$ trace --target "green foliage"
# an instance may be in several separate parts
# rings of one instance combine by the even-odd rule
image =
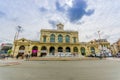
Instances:
[[[9,54],[13,53],[12,52],[12,50],[10,49],[6,52]]]

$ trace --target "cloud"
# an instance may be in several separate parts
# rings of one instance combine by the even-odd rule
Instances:
[[[57,21],[51,20],[50,20],[47,22],[51,25],[52,25],[53,28],[55,28],[57,23]]]
[[[102,37],[105,39],[109,39],[110,37],[110,35],[106,34]]]
[[[93,14],[95,10],[93,9],[88,9],[87,11],[87,8],[88,6],[86,1],[84,0],[73,0],[72,2],[72,6],[67,5],[69,4],[64,4],[62,7],[58,1],[55,3],[56,9],[57,11],[61,12],[67,16],[64,17],[68,17],[67,18],[70,22],[75,23],[80,21],[84,15],[89,16]]]
[[[58,1],[55,3],[56,9],[57,11],[64,12],[65,10],[63,5],[62,7]]]
[[[42,7],[39,8],[40,12],[44,12],[48,11],[46,8]]]
[[[73,6],[68,8],[67,12],[68,10],[67,15],[67,16],[70,22],[74,22],[72,23],[79,21],[81,19],[83,19],[81,18],[85,15],[89,16],[94,13],[94,9],[88,9],[90,10],[86,11],[87,6],[88,6],[86,2],[84,1],[86,0],[73,0],[72,4]]]
[[[0,18],[1,18],[6,15],[4,12],[0,11]]]
[[[93,9],[89,9],[86,13],[87,16],[89,16],[93,14],[95,10]]]

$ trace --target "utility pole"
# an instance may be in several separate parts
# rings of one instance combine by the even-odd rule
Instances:
[[[22,33],[22,29],[23,30],[21,26],[17,26],[17,29],[15,30],[17,30],[14,37],[14,43],[13,41],[14,45],[13,56],[14,57],[16,46],[15,40],[18,40],[19,34],[21,31]]]

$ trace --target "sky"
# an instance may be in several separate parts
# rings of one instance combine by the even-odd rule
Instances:
[[[39,41],[40,37],[40,30],[43,29],[56,29],[56,24],[60,23],[64,24],[64,30],[71,30],[78,31],[79,33],[79,42],[87,42],[92,40],[99,39],[98,31],[100,31],[100,35],[101,39],[106,39],[111,43],[113,43],[117,41],[120,37],[120,0],[0,0],[0,42],[13,42],[15,34],[17,30],[17,26],[21,26],[23,29],[21,33],[20,31],[19,38],[19,39],[24,37],[25,38],[27,39]]]

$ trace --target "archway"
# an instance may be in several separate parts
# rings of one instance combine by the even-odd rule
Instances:
[[[74,56],[78,55],[78,48],[76,47],[74,47],[73,50],[74,53],[73,54]]]
[[[71,51],[69,47],[66,47],[66,52],[70,52]]]
[[[55,53],[55,48],[54,47],[50,47],[49,51],[50,53],[50,55],[54,55]]]
[[[38,49],[37,45],[36,47],[35,45],[32,49],[32,55],[31,53],[32,57],[37,57]]]
[[[76,47],[74,47],[73,50],[74,52],[78,52],[78,48]]]
[[[18,59],[21,55],[22,59],[25,52],[25,46],[23,45],[22,44],[19,48],[19,49],[17,57]]]
[[[91,49],[91,53],[95,53],[95,48],[93,47],[89,48]]]
[[[40,57],[46,56],[47,54],[47,49],[44,45],[43,47],[42,45]]]
[[[85,48],[83,47],[81,47],[81,53],[84,57],[86,55]]]
[[[63,52],[63,48],[61,47],[59,47],[58,50],[58,52]]]

